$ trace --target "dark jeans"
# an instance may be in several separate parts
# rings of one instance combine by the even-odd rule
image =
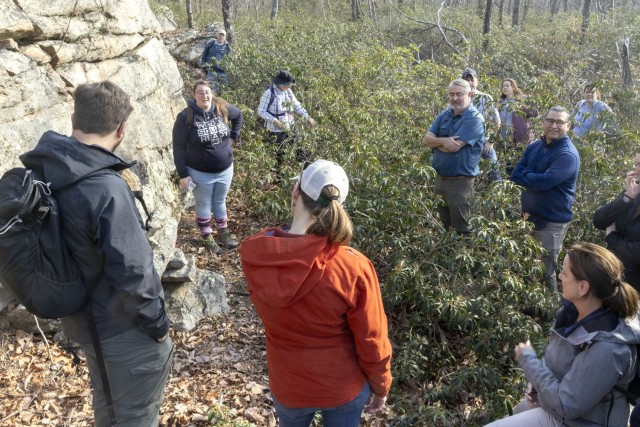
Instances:
[[[288,145],[297,144],[300,140],[298,131],[294,128],[291,132],[275,132],[267,131],[267,139],[270,144],[276,146],[276,164],[275,171],[278,176],[280,173],[281,166],[284,162],[286,150]],[[303,162],[309,159],[309,154],[307,150],[303,148],[297,148],[295,155],[297,162]]]
[[[228,78],[226,73],[222,71],[209,70],[207,73],[207,78],[212,85],[214,90],[215,95],[219,95],[222,89],[228,87]]]
[[[316,412],[321,412],[324,427],[356,427],[360,425],[361,416],[365,405],[371,394],[370,384],[366,383],[359,394],[350,402],[334,408],[290,408],[283,405],[273,396],[277,414],[280,422],[280,427],[309,427]]]

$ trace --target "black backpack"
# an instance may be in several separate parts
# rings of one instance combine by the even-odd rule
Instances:
[[[79,311],[84,307],[89,292],[82,280],[79,270],[69,252],[63,239],[59,206],[50,188],[50,183],[45,183],[36,171],[19,168],[15,168],[6,172],[0,179],[0,282],[13,293],[18,301],[30,312],[42,318],[56,318],[68,316]],[[63,190],[90,176],[115,172],[105,169],[92,173],[57,191]]]

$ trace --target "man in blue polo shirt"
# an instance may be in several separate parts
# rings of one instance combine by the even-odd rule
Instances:
[[[547,287],[553,292],[557,292],[556,276],[558,256],[572,216],[572,207],[575,195],[576,183],[580,165],[580,156],[567,134],[571,126],[568,110],[557,105],[551,108],[543,121],[543,137],[528,146],[525,152],[513,171],[511,179],[515,183],[524,187],[521,197],[522,211],[526,218],[535,225],[532,235],[547,252],[541,257],[545,267],[544,280]]]
[[[468,217],[470,212],[469,198],[473,195],[473,178],[479,174],[478,166],[484,143],[485,134],[484,119],[477,109],[471,105],[471,89],[469,83],[461,78],[451,82],[447,89],[448,93],[449,105],[445,110],[438,115],[423,140],[423,144],[432,150],[432,165],[437,173],[434,192],[442,197],[445,203],[438,208],[440,218],[447,231],[451,226],[457,233],[469,233]]]

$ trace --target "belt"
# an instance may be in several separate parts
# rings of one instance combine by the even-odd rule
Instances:
[[[461,180],[463,179],[468,180],[472,180],[476,177],[472,176],[462,176],[464,175],[458,176],[445,176],[439,175],[439,177],[443,180]]]

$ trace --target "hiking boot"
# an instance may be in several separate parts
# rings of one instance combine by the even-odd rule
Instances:
[[[219,254],[223,251],[222,250],[215,241],[211,235],[205,235],[207,236],[203,236],[203,242],[205,247],[215,254]]]
[[[226,229],[219,229],[218,232],[218,239],[221,244],[226,247],[230,249],[234,249],[238,247],[238,242],[233,239],[230,232],[229,232],[228,228],[224,228]]]

